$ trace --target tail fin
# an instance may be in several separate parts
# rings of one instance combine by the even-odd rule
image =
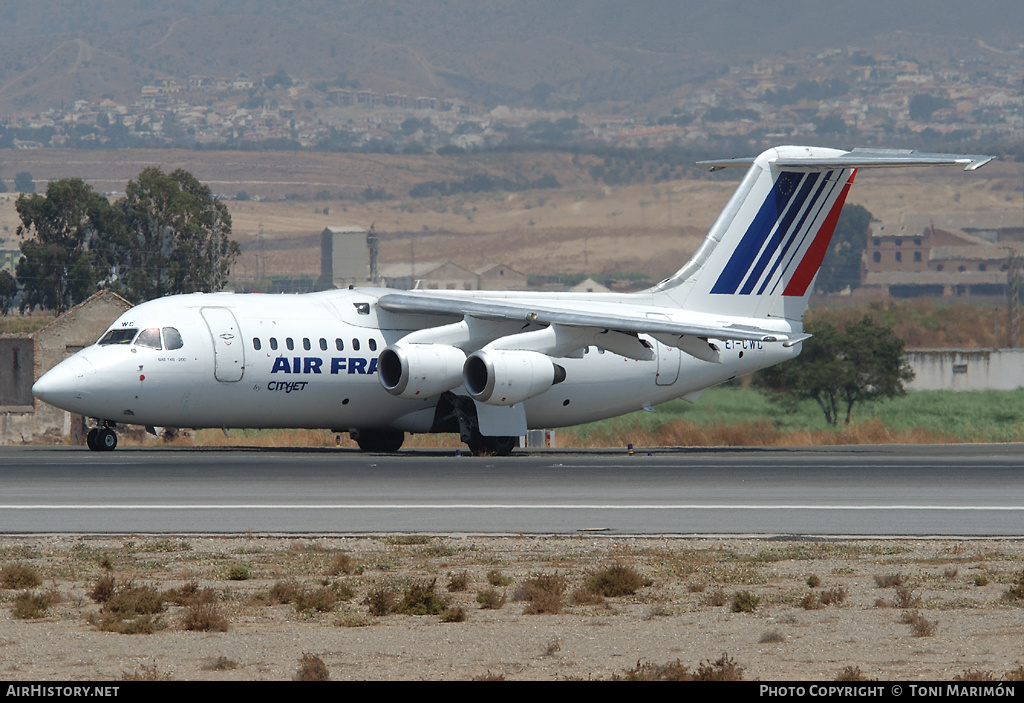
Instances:
[[[750,169],[691,260],[674,275],[657,285],[652,292],[665,296],[676,306],[706,312],[757,318],[780,317],[799,321],[805,309],[818,271],[827,252],[840,213],[858,168],[963,164],[971,171],[987,163],[992,157],[945,154],[924,154],[908,151],[854,149],[850,151],[813,147],[784,146],[770,149],[753,159],[700,162],[715,169],[747,165]]]

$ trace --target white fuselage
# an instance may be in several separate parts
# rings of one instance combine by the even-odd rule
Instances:
[[[196,294],[159,299],[134,307],[119,318],[109,330],[163,330],[163,342],[142,344],[142,335],[133,343],[100,343],[82,350],[47,373],[33,389],[41,399],[70,411],[114,423],[175,427],[378,429],[430,432],[438,398],[406,399],[389,394],[377,379],[377,354],[423,325],[423,321],[382,313],[375,306],[378,291],[356,289],[301,295]],[[766,342],[718,341],[722,363],[703,361],[642,335],[655,351],[654,360],[634,360],[589,345],[579,357],[556,359],[566,372],[565,380],[523,403],[530,428],[567,426],[606,418],[692,394],[736,376],[797,356],[800,347]],[[168,327],[180,334],[180,347],[168,342]]]

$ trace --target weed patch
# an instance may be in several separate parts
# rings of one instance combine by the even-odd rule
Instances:
[[[42,578],[37,569],[33,565],[22,563],[12,563],[4,566],[0,573],[0,586],[6,589],[29,589],[37,587],[42,584]]]
[[[556,614],[561,612],[561,597],[566,591],[568,584],[567,579],[559,574],[536,574],[517,587],[513,599],[517,601],[525,601],[524,614]]]
[[[328,668],[320,658],[310,653],[304,653],[299,661],[299,665],[295,674],[292,680],[299,681],[329,681],[330,679]]]
[[[650,581],[644,578],[638,571],[628,566],[616,564],[597,571],[586,578],[584,585],[586,590],[593,593],[597,593],[609,598],[635,594],[638,589],[650,585]]]
[[[60,601],[60,595],[55,591],[49,591],[42,593],[23,592],[14,597],[12,611],[12,617],[19,619],[40,619],[48,616],[50,607]]]

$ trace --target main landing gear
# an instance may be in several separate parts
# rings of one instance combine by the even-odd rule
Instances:
[[[468,447],[474,456],[508,456],[515,448],[519,446],[519,438],[516,436],[483,436],[478,431],[472,433],[467,442]]]
[[[350,436],[358,445],[361,451],[377,453],[393,453],[399,451],[404,442],[405,435],[403,431],[385,430],[350,430]]]
[[[100,426],[89,431],[87,435],[87,444],[90,450],[95,451],[113,451],[117,446],[118,441],[116,433],[106,422]]]

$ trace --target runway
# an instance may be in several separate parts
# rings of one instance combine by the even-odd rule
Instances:
[[[560,533],[721,535],[922,536],[1021,536],[1024,532],[1024,444],[891,446],[795,449],[664,449],[636,452],[518,451],[508,458],[455,457],[455,452],[407,450],[395,455],[369,455],[342,449],[231,449],[123,448],[111,453],[96,453],[77,447],[0,447],[0,532],[179,533],[309,532]]]

